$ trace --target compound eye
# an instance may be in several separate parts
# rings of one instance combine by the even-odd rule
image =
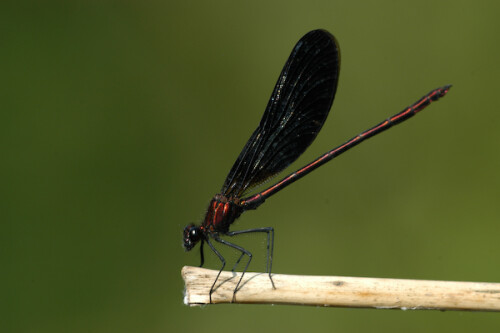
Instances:
[[[190,238],[193,239],[198,239],[200,236],[200,230],[198,228],[194,228],[190,230]]]

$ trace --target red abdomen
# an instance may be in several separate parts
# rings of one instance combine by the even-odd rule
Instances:
[[[240,216],[243,210],[239,204],[239,199],[231,197],[228,198],[220,194],[216,194],[210,202],[206,216],[202,225],[203,228],[208,231],[225,233],[229,230],[229,226]]]

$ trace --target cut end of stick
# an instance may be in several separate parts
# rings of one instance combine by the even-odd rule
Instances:
[[[451,281],[409,280],[397,279],[367,278],[329,276],[307,276],[272,274],[277,289],[273,289],[268,273],[256,273],[246,272],[238,291],[233,297],[233,291],[242,273],[237,272],[222,272],[212,294],[212,304],[229,303],[306,305],[317,306],[374,308],[383,309],[400,309],[404,310],[415,309],[456,310],[481,311],[500,311],[500,283],[457,282]],[[186,285],[184,303],[190,306],[198,306],[210,304],[210,289],[219,271],[195,267],[185,266],[182,270],[182,276]]]

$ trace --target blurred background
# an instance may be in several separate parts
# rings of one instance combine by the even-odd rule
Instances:
[[[0,127],[2,199],[0,204],[2,275],[1,332],[229,332],[331,330],[343,332],[394,332],[491,331],[500,324],[499,314],[487,313],[320,308],[296,306],[220,305],[192,308],[183,305],[182,265],[199,265],[199,249],[185,254],[180,233],[187,223],[202,221],[209,199],[219,191],[231,166],[258,123],[284,63],[298,39],[312,29],[323,28],[333,33],[340,43],[342,58],[340,81],[332,112],[316,141],[288,171],[294,171],[317,156],[411,104],[435,87],[454,84],[448,95],[411,120],[359,146],[276,195],[255,211],[247,212],[233,225],[232,230],[266,226],[276,227],[274,273],[500,282],[500,223],[500,116],[498,101],[500,4],[495,1],[250,1],[90,1],[14,3],[4,2],[0,11],[1,33]],[[257,235],[234,240],[255,254],[250,271],[264,271],[265,238]],[[206,267],[218,269],[220,262],[207,251]],[[239,256],[223,251],[230,264]]]

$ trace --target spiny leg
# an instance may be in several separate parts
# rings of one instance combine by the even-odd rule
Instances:
[[[204,254],[203,247],[204,243],[203,238],[200,245],[200,254],[201,262],[199,267],[202,267],[204,263]]]
[[[243,230],[235,231],[224,234],[228,236],[233,236],[248,233],[261,232],[265,232],[267,235],[267,251],[266,272],[268,273],[273,289],[276,289],[274,282],[271,275],[273,255],[274,243],[274,227],[264,227],[262,228],[258,228]],[[233,268],[233,272],[236,267],[244,255],[243,252]]]
[[[229,246],[235,249],[240,251],[244,254],[246,254],[249,258],[247,263],[237,284],[233,292],[233,303],[235,300],[235,295],[238,290],[239,287],[244,275],[247,270],[250,263],[252,259],[252,253],[245,249],[240,246],[237,245],[229,242],[216,236],[214,239],[222,244]]]
[[[236,262],[235,263],[232,269],[233,274],[234,273],[236,269],[236,268],[240,262],[243,257],[244,257],[245,253],[243,251],[240,256]]]
[[[208,238],[206,240],[208,244],[215,254],[218,256],[222,263],[222,266],[217,275],[217,276],[212,285],[209,293],[210,303],[211,305],[212,301],[212,297],[211,296],[214,290],[215,285],[221,273],[225,266],[226,262],[224,258],[216,249],[212,244]]]

